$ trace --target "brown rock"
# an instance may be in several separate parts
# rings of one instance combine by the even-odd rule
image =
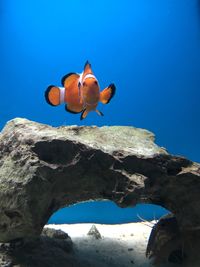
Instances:
[[[121,207],[129,207],[139,203],[153,203],[164,207],[172,212],[176,217],[180,231],[197,231],[200,227],[200,165],[182,157],[170,155],[165,149],[158,146],[154,143],[154,135],[146,130],[122,126],[100,127],[72,126],[56,128],[24,119],[17,118],[7,123],[0,136],[0,242],[7,242],[17,239],[28,239],[39,236],[50,216],[58,209],[78,202],[90,200],[108,199],[113,201]]]

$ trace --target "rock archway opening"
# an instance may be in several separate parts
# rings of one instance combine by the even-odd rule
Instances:
[[[152,204],[138,204],[134,207],[122,208],[117,206],[114,202],[107,200],[102,201],[91,201],[83,202],[60,209],[53,214],[49,219],[48,224],[62,224],[85,223],[113,224],[119,224],[135,222],[139,222],[143,219],[148,221],[155,220],[159,220],[160,217],[171,212],[160,206]]]

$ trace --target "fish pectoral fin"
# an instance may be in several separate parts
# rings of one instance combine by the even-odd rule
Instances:
[[[52,85],[51,85],[46,89],[45,94],[45,98],[47,103],[53,106],[57,106],[61,104],[61,96],[60,98],[61,94],[61,89],[59,87]]]
[[[80,119],[82,120],[86,118],[89,112],[87,109],[84,109],[82,112]],[[104,114],[100,111],[96,109],[95,111],[96,111],[99,116],[104,116]]]
[[[85,119],[87,116],[89,112],[87,109],[84,109],[82,112],[80,119],[81,120]]]
[[[68,87],[74,82],[79,79],[80,75],[76,73],[69,73],[64,76],[63,77],[61,80],[62,85],[66,88]]]
[[[114,95],[116,90],[116,88],[114,84],[111,84],[101,92],[100,93],[100,102],[102,102],[104,104],[108,104]]]
[[[96,111],[99,116],[104,116],[104,114],[100,111],[96,109],[95,111]]]
[[[75,114],[77,114],[83,111],[83,110],[82,106],[78,106],[74,104],[68,103],[69,104],[65,105],[65,110],[68,112]]]

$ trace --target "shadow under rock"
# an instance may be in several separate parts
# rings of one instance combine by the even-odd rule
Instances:
[[[38,239],[26,241],[18,240],[14,241],[11,243],[5,243],[0,245],[0,267],[10,267],[14,266],[19,267],[86,267],[86,266],[90,267],[89,265],[83,262],[79,263],[74,256],[73,245],[70,237],[65,233],[59,230],[45,229],[42,234]]]

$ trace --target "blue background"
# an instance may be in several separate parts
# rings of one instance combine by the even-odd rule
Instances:
[[[7,121],[15,117],[25,117],[29,119],[55,126],[76,124],[81,125],[130,125],[147,129],[155,133],[157,144],[166,147],[170,153],[185,156],[192,160],[200,162],[200,109],[199,105],[200,99],[200,0],[111,0],[107,1],[99,0],[94,1],[90,0],[60,0],[56,1],[46,0],[1,0],[0,5],[0,78],[1,101],[0,108],[0,127],[2,128]],[[98,105],[105,116],[101,117],[92,112],[84,121],[79,121],[79,116],[66,113],[63,106],[53,108],[45,103],[44,92],[49,83],[59,85],[62,76],[69,72],[81,72],[84,64],[87,59],[91,62],[94,73],[97,77],[102,89],[113,81],[117,88],[116,95],[108,105]],[[119,222],[132,220],[136,213],[136,209],[124,209],[116,208],[114,204],[109,202],[84,204],[65,210],[60,211],[64,219],[68,220],[83,220],[80,209],[84,210],[87,220],[97,220],[111,222],[113,217],[119,218]],[[153,207],[148,208],[154,217],[154,211]],[[141,210],[144,215],[147,211]]]

